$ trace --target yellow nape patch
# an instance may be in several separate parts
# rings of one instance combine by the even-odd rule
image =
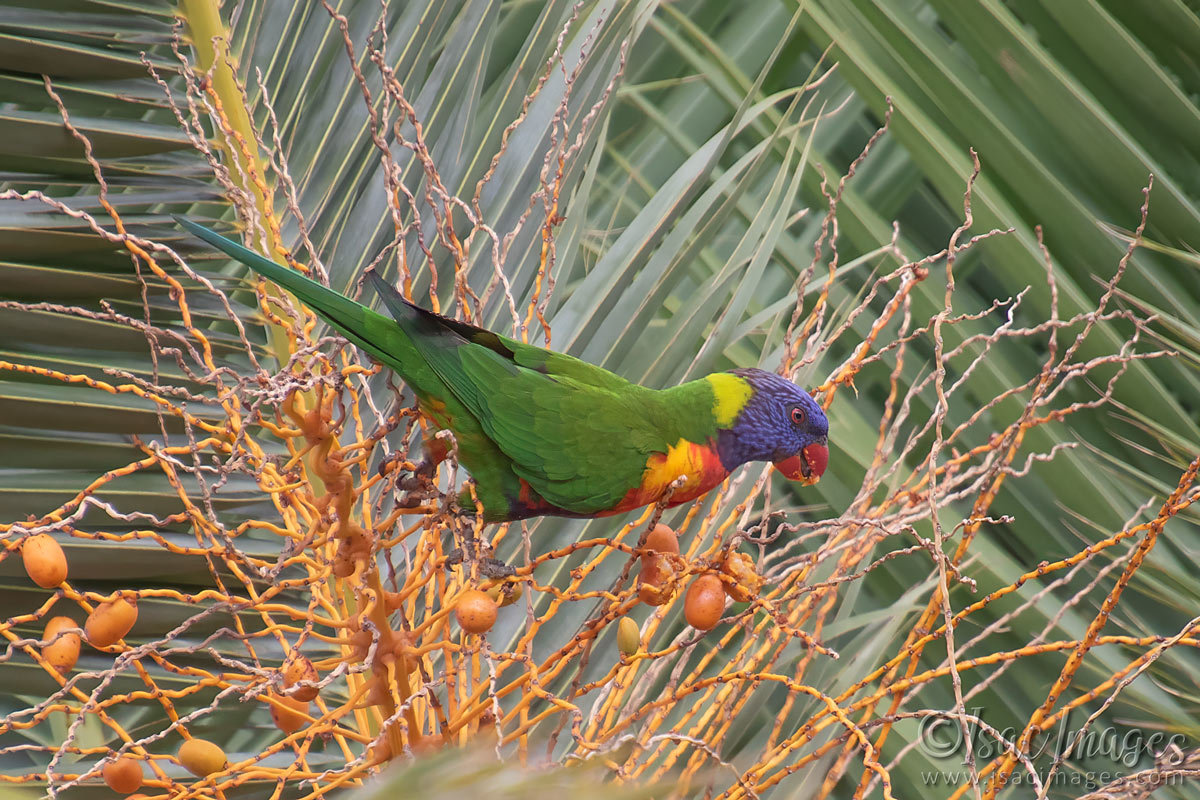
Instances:
[[[752,395],[753,391],[748,381],[738,376],[727,373],[714,373],[705,377],[713,387],[714,397],[713,413],[718,427],[723,428],[729,428],[733,426],[739,414]]]

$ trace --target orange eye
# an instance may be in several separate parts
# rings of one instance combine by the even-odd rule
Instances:
[[[795,426],[800,426],[805,423],[806,417],[804,410],[799,407],[792,407],[790,414],[791,420]]]

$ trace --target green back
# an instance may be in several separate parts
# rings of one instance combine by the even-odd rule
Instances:
[[[512,462],[512,469],[549,502],[576,513],[594,513],[614,507],[627,492],[639,484],[650,454],[665,451],[698,422],[711,421],[712,393],[705,399],[706,382],[694,382],[690,391],[657,392],[632,383],[598,366],[433,314],[409,303],[380,279],[376,288],[421,355],[455,396],[479,421],[486,434]]]
[[[188,230],[289,291],[355,344],[395,371],[414,390],[424,410],[455,434],[461,460],[477,483],[479,497],[491,520],[502,519],[520,493],[519,476],[550,503],[574,514],[587,515],[610,509],[640,483],[649,455],[665,451],[682,437],[700,443],[716,433],[711,386],[704,379],[660,392],[635,385],[600,367],[429,312],[404,300],[391,286],[372,273],[376,286],[394,319],[388,318],[193,222],[176,218]]]

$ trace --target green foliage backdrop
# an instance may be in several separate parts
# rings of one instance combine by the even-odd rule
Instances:
[[[955,266],[954,314],[993,311],[947,330],[947,349],[1004,324],[1007,311],[1018,328],[1094,310],[1129,246],[1150,183],[1147,223],[1109,306],[1154,319],[1147,327],[1112,318],[1081,342],[1078,360],[1107,357],[1137,333],[1140,349],[1177,355],[1125,362],[1108,404],[1029,431],[1022,453],[1054,454],[1005,483],[969,551],[950,601],[955,610],[1114,533],[1152,519],[1200,449],[1200,212],[1200,14],[1181,0],[862,0],[619,2],[333,2],[329,4],[244,0],[222,8],[248,107],[274,165],[292,179],[274,186],[283,242],[302,261],[320,260],[333,285],[350,291],[371,262],[450,313],[463,311],[469,287],[486,324],[543,342],[548,331],[524,313],[531,300],[549,324],[550,344],[653,387],[721,368],[782,362],[793,308],[816,309],[831,260],[838,265],[822,327],[847,331],[801,360],[798,382],[821,385],[870,337],[895,287],[867,299],[876,278],[945,248],[961,222],[974,149],[982,168],[971,189],[972,233],[1006,230],[963,251]],[[150,0],[2,0],[0,7],[0,518],[12,544],[22,521],[64,504],[98,475],[144,456],[138,443],[183,431],[145,401],[46,378],[47,372],[175,386],[212,400],[212,383],[167,358],[151,359],[142,325],[178,330],[184,325],[170,285],[122,252],[108,202],[131,233],[178,249],[198,277],[226,290],[242,331],[214,295],[199,294],[190,323],[211,341],[215,366],[247,374],[253,357],[270,369],[285,352],[240,272],[183,237],[168,214],[232,223],[228,200],[249,184],[236,168],[222,177],[218,132],[182,125],[201,90],[180,63],[194,59],[172,4]],[[829,696],[843,692],[898,650],[938,586],[936,560],[919,548],[885,560],[832,596],[820,637],[842,657],[810,664],[803,681]],[[852,504],[872,461],[889,394],[921,383],[935,366],[935,343],[915,338],[901,367],[878,360],[840,388],[832,412],[833,461],[822,484],[795,494],[779,485],[772,500],[793,521],[836,519]],[[1092,557],[1057,585],[1035,581],[969,619],[957,641],[988,633],[979,656],[1083,637],[1138,541]],[[1200,601],[1197,514],[1181,507],[1107,621],[1105,634],[1191,638]],[[1104,710],[1095,727],[1175,733],[1197,747],[1196,652],[1188,645],[1167,649]],[[176,555],[152,543],[62,537],[75,581],[92,592],[135,586],[207,587],[211,575],[203,557]],[[1064,667],[1056,652],[1015,660],[973,693],[970,708],[995,728],[1020,731]],[[1047,354],[1045,336],[1001,339],[988,346],[946,422],[952,428],[1002,392],[1035,377]],[[780,685],[750,695],[721,744],[720,759],[741,775],[757,765],[776,720],[790,734],[813,712]],[[114,482],[88,511],[88,531],[114,536],[178,508],[167,479],[139,473]],[[929,771],[962,772],[961,752],[939,761],[918,745],[918,722],[899,720],[879,753],[897,796],[949,796],[953,790],[920,788]],[[848,762],[836,748],[773,785],[772,797],[883,796],[858,756]],[[0,771],[12,779],[41,770],[66,729],[57,724],[0,731]],[[18,647],[0,661],[0,709],[14,720],[55,687]],[[231,522],[271,511],[250,475],[233,474],[212,498],[214,518]],[[268,724],[239,706],[205,724],[233,750],[253,753]],[[17,616],[41,604],[12,549],[0,565],[0,604]],[[545,550],[613,532],[613,522],[542,520],[530,533]],[[912,290],[905,313],[922,326],[943,310],[946,271],[940,262]],[[1085,661],[1080,685],[1095,685],[1150,649],[1131,645],[1093,649]],[[188,615],[174,603],[144,600],[138,637],[160,638]],[[1058,405],[1095,400],[1119,366],[1107,363],[1064,389]],[[545,621],[545,643],[570,640],[593,609],[581,602]],[[932,682],[897,711],[956,707],[949,679]],[[930,387],[912,397],[912,419],[931,418],[937,401]],[[441,184],[434,190],[424,162],[396,141],[423,141]],[[942,508],[947,532],[971,513],[969,496]],[[985,413],[976,445],[1020,406]],[[544,585],[564,581],[583,553],[538,576]],[[396,109],[384,82],[398,83],[420,126]],[[516,625],[498,627],[490,646],[502,652],[520,637]],[[790,675],[810,654],[797,644],[775,666]],[[861,563],[913,544],[896,531]],[[456,211],[434,214],[429,193],[463,199]],[[186,526],[163,526],[164,540],[184,546],[194,541]],[[272,560],[272,541],[247,538],[246,552]],[[450,229],[470,243],[466,262],[445,244]],[[922,655],[918,672],[943,663],[941,642]],[[63,116],[92,146],[99,180]],[[1050,796],[1081,796],[1088,782],[1048,788]],[[676,612],[659,636],[668,643],[685,627]],[[803,538],[790,555],[821,553],[822,541]],[[113,745],[100,730],[85,731],[88,745]],[[829,580],[834,564],[826,562],[809,580]],[[544,688],[568,692],[571,673]],[[519,562],[516,538],[500,554]],[[1162,791],[1196,797],[1185,783]],[[195,644],[216,625],[179,639]],[[1124,771],[1152,766],[1150,753]],[[216,413],[197,398],[194,414]]]

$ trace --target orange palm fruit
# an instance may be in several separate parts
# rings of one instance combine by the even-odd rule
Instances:
[[[130,794],[140,788],[144,779],[143,770],[140,760],[130,755],[124,755],[102,767],[102,776],[105,782],[112,790],[121,794]]]
[[[122,597],[119,597],[96,607],[85,622],[84,629],[88,642],[95,647],[100,648],[109,646],[124,638],[130,631],[136,622],[138,613],[136,604]]]
[[[724,611],[726,596],[721,579],[711,572],[697,576],[687,591],[684,606],[684,617],[690,625],[698,630],[705,631],[712,629],[717,623]]]
[[[59,635],[62,631],[80,627],[76,621],[66,616],[57,616],[50,619],[45,626],[42,640],[50,643],[43,646],[41,651],[43,658],[61,674],[65,674],[74,668],[80,653],[81,641],[78,633],[69,633]]]
[[[484,592],[472,588],[461,595],[455,607],[455,615],[461,627],[468,633],[479,634],[485,633],[490,630],[496,621],[498,610],[498,604]]]
[[[20,548],[24,567],[30,578],[40,587],[48,589],[57,587],[66,579],[68,572],[67,560],[61,547],[51,535],[43,533],[31,536],[25,539]]]

